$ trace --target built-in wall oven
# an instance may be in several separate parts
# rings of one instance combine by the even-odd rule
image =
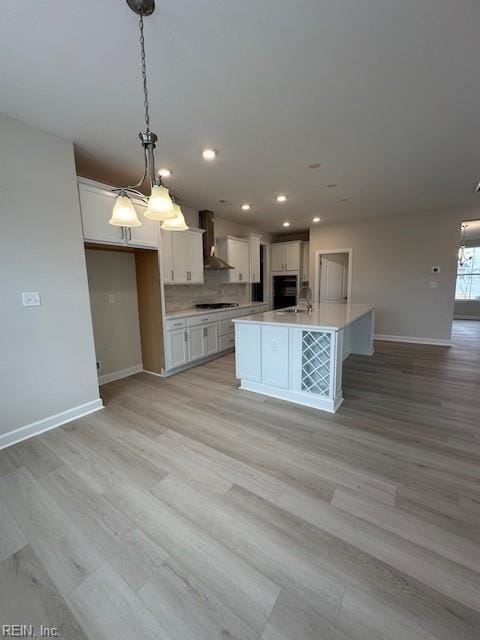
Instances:
[[[297,302],[298,280],[298,275],[273,275],[273,309],[279,309],[291,306],[295,306]]]

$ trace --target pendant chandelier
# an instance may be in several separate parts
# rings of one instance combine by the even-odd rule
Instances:
[[[144,172],[142,178],[134,185],[113,189],[113,192],[118,194],[113,209],[110,224],[124,227],[136,227],[142,224],[139,218],[133,202],[131,196],[142,199],[148,205],[144,214],[146,218],[162,222],[162,229],[174,231],[183,231],[188,229],[178,201],[174,202],[167,189],[162,183],[161,176],[156,174],[154,152],[158,138],[156,134],[150,130],[150,121],[144,33],[144,17],[152,14],[155,8],[154,0],[126,0],[128,5],[139,17],[139,36],[141,56],[141,69],[144,99],[145,119],[145,130],[139,133],[144,159]],[[148,179],[150,186],[150,197],[146,197],[139,189]]]
[[[459,249],[458,256],[458,262],[459,266],[463,267],[468,261],[472,260],[472,255],[465,257],[465,247],[466,249],[465,243],[466,229],[468,225],[462,223],[461,229],[462,231],[461,236],[462,234],[461,241],[462,243]]]

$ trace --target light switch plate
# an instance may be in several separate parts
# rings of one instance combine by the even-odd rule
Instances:
[[[22,301],[23,307],[41,306],[41,298],[39,292],[22,292]]]

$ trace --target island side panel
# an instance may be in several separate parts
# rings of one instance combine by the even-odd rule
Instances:
[[[374,352],[374,335],[375,311],[371,310],[370,312],[360,317],[349,325],[350,333],[350,353],[361,355],[366,355],[371,356]]]
[[[247,380],[255,382],[260,382],[262,378],[261,347],[261,327],[259,324],[247,323],[235,323],[235,349],[236,377],[242,380]]]

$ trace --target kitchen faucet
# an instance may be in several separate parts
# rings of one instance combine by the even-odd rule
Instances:
[[[307,308],[308,312],[311,313],[312,311],[312,291],[310,287],[302,287],[299,292],[298,298],[304,300],[306,300]]]

